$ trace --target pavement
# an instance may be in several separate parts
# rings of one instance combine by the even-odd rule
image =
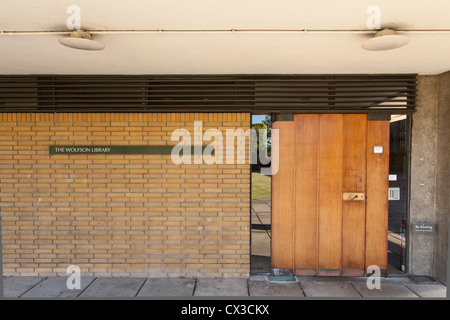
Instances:
[[[284,278],[280,278],[262,275],[256,275],[249,278],[148,278],[118,277],[81,277],[81,284],[80,289],[68,289],[67,284],[68,277],[3,277],[4,298],[24,299],[31,298],[87,299],[94,298],[143,298],[162,297],[169,298],[180,297],[184,298],[195,297],[286,297],[301,299],[314,298],[344,298],[353,299],[376,298],[380,299],[391,298],[413,299],[426,298],[446,298],[446,286],[436,281],[419,282],[409,277],[380,278],[380,289],[369,289],[367,285],[368,278],[360,277],[293,277],[288,281]]]

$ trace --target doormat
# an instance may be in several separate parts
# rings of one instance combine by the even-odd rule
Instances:
[[[409,277],[414,283],[419,284],[438,284],[439,282],[427,276],[409,276]]]
[[[267,276],[267,280],[270,282],[271,281],[295,281],[295,280],[294,276],[284,275],[270,275],[272,276]]]

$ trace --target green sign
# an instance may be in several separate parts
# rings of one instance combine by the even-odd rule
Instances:
[[[105,145],[100,146],[94,145],[83,146],[77,145],[69,145],[65,146],[55,145],[53,146],[49,146],[49,153],[52,154],[149,154],[170,155],[174,146],[162,145],[153,145],[151,146],[147,145],[143,146],[119,145],[121,146]],[[191,154],[193,154],[195,146],[191,146]],[[203,151],[206,146],[202,146]]]

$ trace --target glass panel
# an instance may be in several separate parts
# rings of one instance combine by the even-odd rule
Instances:
[[[261,167],[264,165],[259,162],[252,165],[252,194],[251,217],[252,237],[251,274],[268,274],[271,270],[271,176],[261,174]],[[255,130],[262,129],[271,129],[271,117],[264,115],[252,115],[252,126]],[[270,149],[270,133],[268,133],[268,147]],[[256,147],[259,148],[259,142]]]
[[[409,133],[409,120],[406,115],[393,115],[391,118],[390,133],[390,161],[389,190],[388,238],[388,272],[391,274],[406,272],[406,237],[405,230],[407,215],[407,201],[408,179]]]

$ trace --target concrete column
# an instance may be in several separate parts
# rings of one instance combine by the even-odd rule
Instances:
[[[432,275],[433,265],[434,241],[434,235],[424,234],[413,234],[411,227],[413,223],[422,222],[435,223],[435,191],[436,169],[435,165],[436,159],[437,142],[436,127],[438,96],[438,76],[419,76],[417,88],[417,111],[413,114],[412,119],[411,171],[410,224],[409,251],[409,273],[415,275]]]
[[[414,234],[410,232],[409,243],[409,273],[413,275],[425,275],[434,276],[446,283],[447,279],[447,271],[449,212],[449,171],[450,135],[449,131],[450,125],[450,72],[440,75],[418,77],[417,98],[417,112],[413,114],[411,158],[411,189],[410,212],[410,231],[412,223],[419,222],[434,223],[436,227],[434,234]]]
[[[436,169],[436,222],[438,227],[436,232],[435,253],[435,276],[447,284],[447,270],[449,234],[448,232],[450,209],[450,71],[439,76],[439,85],[438,89],[439,95],[439,101],[437,115],[437,146]]]

